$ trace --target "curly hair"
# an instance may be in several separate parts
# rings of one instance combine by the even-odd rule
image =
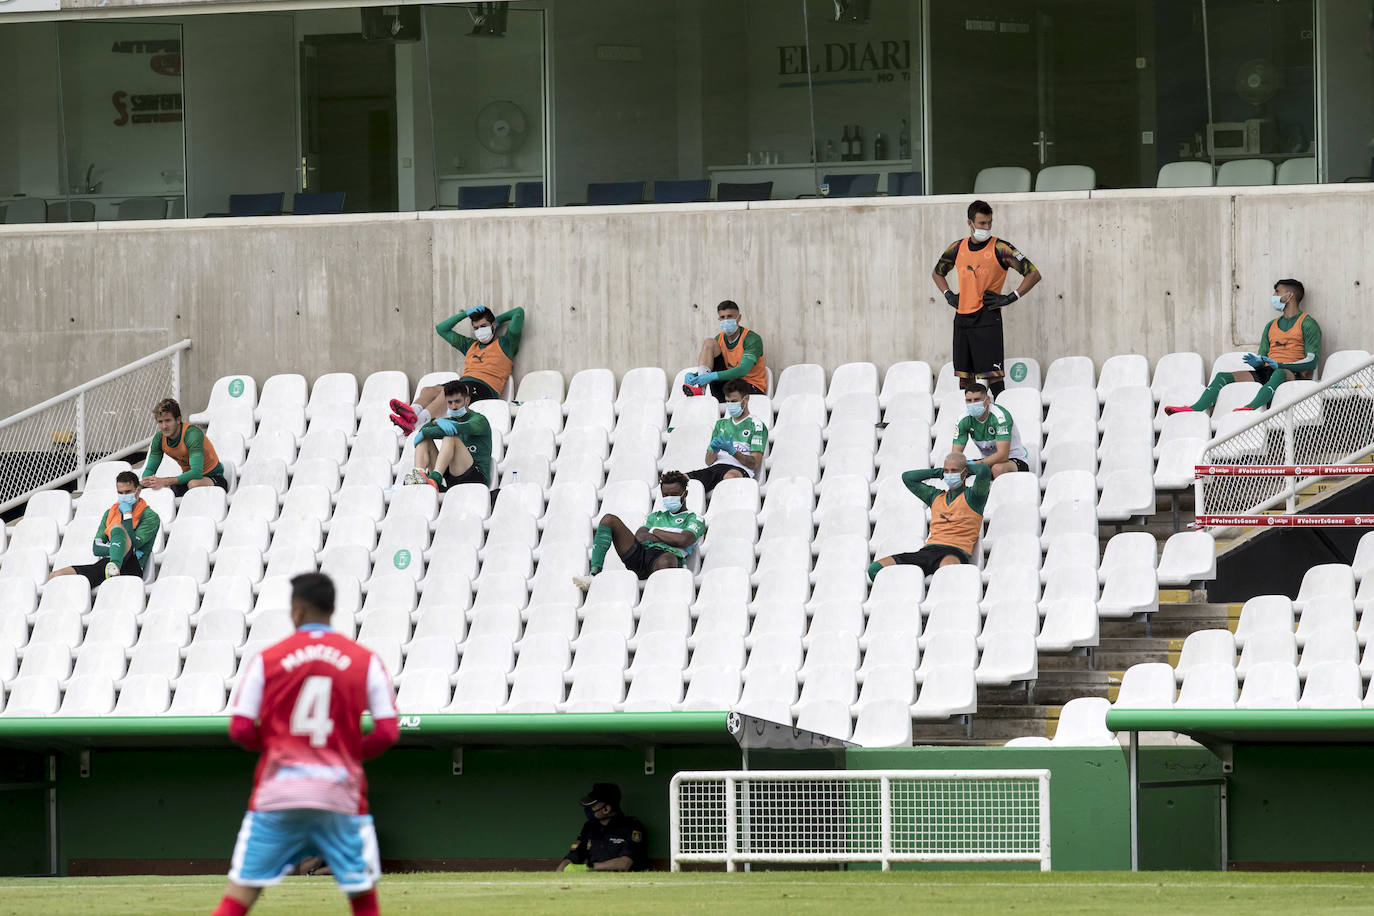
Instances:
[[[689,480],[686,474],[680,471],[674,470],[661,473],[659,479],[659,487],[669,484],[676,484],[682,487],[685,491],[688,485]]]

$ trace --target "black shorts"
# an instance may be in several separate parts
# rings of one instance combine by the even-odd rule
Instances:
[[[704,490],[708,495],[723,480],[729,471],[737,471],[745,477],[749,477],[748,472],[735,465],[718,462],[703,468],[687,472],[687,476],[702,483]]]
[[[1258,366],[1249,370],[1256,381],[1263,385],[1267,385],[1276,371],[1280,371],[1271,366],[1262,363]],[[1293,380],[1310,378],[1310,373],[1292,373]],[[1284,381],[1289,380],[1285,374]]]
[[[486,486],[489,482],[478,466],[473,463],[463,474],[455,476],[445,472],[443,476],[447,488],[451,488],[462,484],[477,483]]]
[[[1018,471],[1023,472],[1029,472],[1030,468],[1028,464],[1025,460],[1017,458],[1010,458],[1009,460],[1016,465]]]
[[[926,575],[933,575],[945,557],[954,556],[962,563],[968,563],[963,552],[955,548],[942,545],[928,545],[914,552],[897,554],[892,557],[897,565],[915,565],[921,568]]]
[[[709,388],[714,398],[722,403],[725,399],[724,392],[725,381],[718,380],[710,383]],[[742,378],[737,380],[743,386],[745,395],[764,395],[767,394]],[[712,370],[718,373],[726,371],[729,367],[725,363],[723,356],[717,355],[713,361]]]
[[[98,588],[106,579],[105,568],[110,561],[106,559],[99,559],[93,563],[73,566],[75,573],[86,578],[92,589]],[[143,578],[143,569],[137,559],[135,552],[131,550],[124,557],[119,574]]]
[[[653,566],[660,556],[667,555],[675,561],[673,566],[681,566],[681,560],[666,550],[660,548],[650,547],[637,541],[627,550],[619,555],[626,568],[635,573],[640,580],[646,580],[654,570]]]
[[[492,389],[490,385],[479,379],[467,376],[464,376],[459,379],[464,382],[472,390],[473,396],[471,400],[475,401],[495,399],[500,399],[500,393]]]
[[[221,473],[207,474],[205,479],[209,479],[212,483],[212,485],[226,491],[230,488],[226,478]],[[170,488],[174,496],[179,497],[185,496],[190,488],[188,484],[173,484]]]
[[[954,372],[968,376],[977,374],[1003,371],[1004,351],[1001,310],[985,307],[972,314],[956,314],[953,327],[953,350],[952,359]]]

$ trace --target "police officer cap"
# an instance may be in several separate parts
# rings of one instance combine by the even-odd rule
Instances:
[[[621,791],[618,785],[611,783],[595,783],[587,794],[581,798],[580,803],[584,806],[589,806],[599,802],[608,804],[618,809],[621,799]]]

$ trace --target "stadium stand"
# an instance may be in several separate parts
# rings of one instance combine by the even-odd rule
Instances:
[[[219,379],[197,421],[239,462],[233,492],[145,493],[164,521],[147,584],[115,577],[90,594],[83,579],[44,581],[54,567],[90,560],[91,534],[124,461],[93,467],[80,494],[39,492],[3,537],[0,574],[0,667],[5,715],[218,714],[251,653],[288,633],[289,576],[322,568],[340,583],[336,627],[377,651],[397,677],[401,712],[593,712],[731,708],[860,744],[907,744],[918,736],[948,737],[971,728],[982,698],[1029,708],[1048,661],[1052,674],[1068,655],[1091,663],[1104,627],[1149,621],[1170,593],[1216,575],[1214,538],[1150,516],[1193,481],[1193,467],[1228,403],[1249,400],[1243,384],[1228,386],[1213,414],[1163,416],[1159,404],[1201,389],[1203,356],[1173,352],[1150,368],[1139,355],[1114,356],[1099,371],[1084,356],[1055,359],[1042,374],[1032,359],[997,402],[1013,413],[1037,473],[1007,473],[993,482],[974,566],[944,567],[926,581],[917,567],[886,567],[869,587],[864,570],[873,558],[920,546],[930,511],[900,484],[900,472],[943,460],[963,405],[949,365],[852,363],[827,371],[814,363],[781,368],[770,397],[754,396],[750,411],[771,425],[770,449],[758,479],[725,480],[707,504],[695,481],[686,505],[707,520],[707,535],[684,569],[660,571],[641,584],[612,555],[585,597],[570,581],[586,571],[594,520],[609,512],[640,519],[651,509],[658,471],[694,469],[721,407],[711,398],[685,398],[661,368],[590,369],[565,380],[558,372],[532,371],[519,381],[519,406],[491,400],[474,406],[490,419],[499,487],[465,484],[440,495],[432,487],[396,487],[414,452],[388,428],[386,404],[410,388],[402,373],[327,374],[309,386],[300,374]],[[1320,708],[1374,702],[1359,689],[1374,667],[1361,611],[1374,601],[1374,535],[1367,535],[1352,566],[1314,566],[1295,600],[1267,595],[1247,602],[1234,629],[1189,634],[1167,679],[1159,662],[1130,667],[1115,698],[1118,706],[1232,707],[1277,702]],[[1106,672],[1078,664],[1083,681],[1060,684],[1057,746],[1106,743]]]

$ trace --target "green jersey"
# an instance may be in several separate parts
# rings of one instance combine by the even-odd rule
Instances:
[[[645,546],[667,551],[680,559],[685,559],[686,555],[698,545],[705,532],[705,522],[694,514],[684,509],[677,513],[670,513],[663,510],[651,512],[645,520],[644,527],[650,530],[659,529],[673,531],[688,531],[694,534],[698,540],[686,549],[655,541],[646,542]]]
[[[220,465],[210,468],[204,468],[204,452],[205,432],[198,427],[187,424],[184,432],[189,468],[175,478],[177,484],[183,485],[215,473],[223,473]],[[150,444],[144,466],[145,474],[156,475],[163,457],[161,432],[154,434]],[[177,448],[178,442],[174,440],[169,443],[170,447]]]
[[[469,409],[461,419],[445,417],[431,420],[418,430],[414,441],[417,445],[423,439],[440,439],[450,435],[439,424],[438,420],[444,420],[446,424],[455,424],[457,428],[457,435],[471,454],[475,465],[490,482],[491,478],[491,454],[492,440],[490,424],[486,417],[476,411]]]
[[[715,463],[741,468],[749,477],[755,477],[755,472],[737,459],[736,455],[744,453],[764,454],[769,434],[765,426],[759,419],[749,416],[737,420],[727,417],[718,420],[712,430],[712,444],[711,449],[717,455]],[[728,450],[716,448],[720,443],[726,443],[730,446]]]
[[[967,415],[959,421],[953,444],[962,448],[971,437],[984,459],[997,452],[998,442],[1009,442],[1008,459],[1027,460],[1027,452],[1014,425],[1012,416],[1006,408],[993,404],[980,420]]]
[[[136,529],[130,517],[122,518],[121,523],[134,549],[138,562],[143,563],[157,535],[160,525],[160,518],[151,507],[145,507],[141,514]],[[106,536],[106,513],[102,513],[97,520],[97,527],[92,546],[94,557],[108,559],[110,555],[110,543]]]
[[[1291,330],[1295,322],[1302,318],[1303,322],[1301,331],[1304,344],[1305,355],[1302,361],[1291,363],[1281,363],[1282,367],[1295,373],[1305,373],[1314,371],[1321,353],[1322,339],[1322,332],[1316,320],[1304,313],[1291,317],[1276,317],[1266,324],[1261,334],[1257,352],[1261,356],[1268,356],[1270,347],[1270,324],[1276,324],[1281,331],[1287,332]]]

